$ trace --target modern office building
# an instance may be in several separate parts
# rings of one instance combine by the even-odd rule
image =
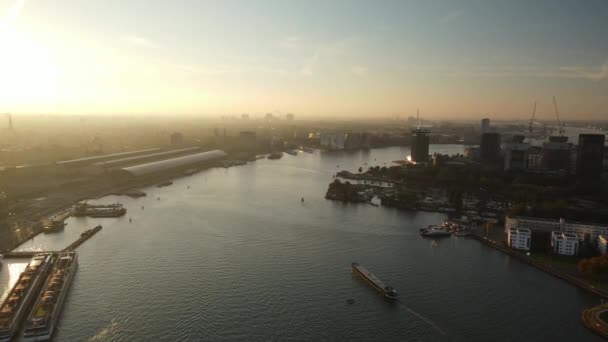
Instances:
[[[527,168],[528,162],[528,158],[530,147],[530,143],[524,143],[525,136],[521,135],[514,135],[512,141],[505,145],[505,155],[504,170],[523,170]]]
[[[320,135],[320,145],[324,148],[330,150],[342,150],[345,148],[346,138],[346,134],[343,132],[322,132]]]
[[[426,127],[420,125],[412,129],[411,134],[411,161],[415,163],[425,163],[429,162],[429,150],[430,136],[431,132],[430,127]]]
[[[586,182],[595,182],[600,181],[603,169],[605,136],[602,134],[580,134],[579,139],[577,155],[577,175],[580,180]]]
[[[492,132],[482,133],[480,147],[480,157],[483,162],[497,162],[500,158],[500,146],[501,138],[499,133]]]
[[[548,142],[543,142],[542,159],[542,169],[548,171],[562,171],[568,173],[571,168],[570,162],[572,145],[568,143],[568,137],[564,136],[550,136]]]
[[[513,249],[524,250],[529,251],[531,242],[531,233],[530,229],[524,228],[511,228],[507,230],[508,239],[507,237],[509,247]]]
[[[483,118],[481,121],[481,132],[484,133],[489,131],[490,129],[490,119],[488,118]]]
[[[578,236],[572,233],[566,233],[558,231],[553,231],[551,234],[551,246],[554,254],[560,255],[573,256],[578,255],[579,249],[579,241]]]

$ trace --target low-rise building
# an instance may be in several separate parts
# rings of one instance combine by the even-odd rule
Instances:
[[[576,234],[570,233],[565,233],[558,231],[553,231],[551,234],[551,246],[555,254],[560,255],[573,256],[578,255],[579,245],[579,240]]]
[[[558,231],[566,233],[572,233],[576,235],[580,241],[593,241],[597,240],[599,235],[608,236],[608,225],[606,224],[570,222],[563,219],[555,220],[527,217],[506,217],[505,224],[505,231],[507,232],[512,228],[526,228],[535,231],[547,232]]]
[[[508,239],[508,243],[509,247],[513,249],[526,250],[526,251],[530,250],[531,238],[531,233],[530,229],[522,228],[512,228],[507,231]]]

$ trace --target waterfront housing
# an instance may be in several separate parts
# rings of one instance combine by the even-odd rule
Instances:
[[[574,256],[578,254],[579,248],[579,240],[576,234],[570,233],[565,233],[557,231],[553,231],[551,234],[551,246],[555,254],[559,255]]]
[[[524,228],[512,228],[507,231],[508,239],[508,244],[510,248],[529,251],[530,249],[531,237],[531,233],[530,229]]]
[[[596,241],[600,235],[608,236],[608,225],[604,224],[589,223],[573,222],[569,222],[564,219],[554,220],[537,218],[523,217],[508,217],[507,215],[505,222],[505,231],[507,232],[513,228],[525,228],[533,231],[548,232],[557,231],[565,233],[572,233],[576,235],[580,241]]]

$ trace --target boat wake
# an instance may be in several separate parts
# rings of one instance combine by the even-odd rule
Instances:
[[[400,300],[399,299],[399,304],[409,312],[420,319],[426,323],[442,335],[447,337],[447,335],[439,326],[429,319],[416,312],[408,307]]]

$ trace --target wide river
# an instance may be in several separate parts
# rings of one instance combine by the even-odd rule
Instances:
[[[63,233],[39,235],[19,248],[23,250],[62,249],[87,229],[101,223],[104,229],[78,248],[79,266],[55,336],[55,341],[590,341],[600,340],[580,324],[580,310],[598,304],[598,300],[559,280],[470,239],[451,237],[434,244],[418,235],[418,228],[441,222],[443,214],[405,211],[362,204],[343,204],[322,198],[335,171],[390,163],[409,154],[409,148],[397,147],[350,153],[301,153],[274,161],[265,159],[237,167],[211,169],[175,181],[172,186],[144,188],[149,196],[138,199],[110,196],[98,202],[122,202],[128,210],[126,217],[102,219],[70,218]],[[362,281],[351,277],[350,264],[356,260],[400,292],[401,303],[388,303]],[[4,297],[26,264],[6,259],[0,273],[0,289]],[[462,153],[461,145],[431,145],[431,152]]]

